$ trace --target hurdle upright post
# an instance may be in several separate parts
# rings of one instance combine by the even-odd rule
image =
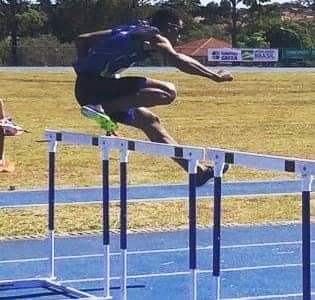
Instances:
[[[220,300],[220,274],[221,240],[221,205],[222,195],[221,191],[224,163],[224,157],[218,153],[214,155],[214,198],[213,221],[213,299]]]
[[[49,143],[49,160],[48,164],[49,168],[48,199],[48,219],[49,241],[49,273],[51,279],[55,279],[55,167],[56,157],[57,141],[52,139]]]
[[[192,159],[188,161],[189,181],[189,261],[191,277],[190,292],[190,300],[197,300],[197,234],[196,230],[197,226],[196,215],[196,187],[197,165],[198,161],[196,159]]]
[[[104,258],[104,295],[105,299],[113,299],[110,295],[110,236],[110,224],[109,201],[109,158],[110,150],[103,139],[102,148],[102,188],[103,210],[103,236]]]
[[[302,174],[302,255],[303,273],[302,277],[303,287],[303,300],[311,300],[311,237],[310,216],[310,196],[312,188],[312,182],[313,178],[312,175],[306,174]],[[306,165],[303,170],[306,171]]]
[[[121,142],[120,157],[120,239],[121,261],[121,300],[127,300],[127,229],[128,225],[127,216],[127,175],[128,153],[128,144]]]

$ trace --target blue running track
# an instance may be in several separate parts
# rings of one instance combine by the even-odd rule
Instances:
[[[289,194],[300,193],[301,189],[301,182],[298,180],[273,180],[271,181],[255,181],[233,182],[224,182],[222,186],[222,192],[224,197],[229,196],[272,195],[270,194]],[[187,184],[175,184],[171,185],[155,185],[133,186],[128,186],[128,202],[147,201],[157,200],[158,201],[187,197],[188,193],[188,189]],[[47,205],[48,194],[47,190],[18,190],[12,191],[0,192],[0,207],[25,206],[42,204]],[[60,204],[69,203],[84,203],[99,202],[101,198],[102,192],[100,187],[82,188],[78,188],[56,189],[56,202]],[[197,198],[208,197],[212,197],[213,193],[213,183],[211,182],[201,187],[197,188]],[[115,202],[119,201],[119,187],[111,187],[110,194],[111,201]],[[315,190],[315,179],[313,182],[313,190]]]
[[[232,227],[222,229],[222,255],[221,259],[222,269],[222,299],[301,299],[302,284],[301,247],[301,225],[287,225]],[[188,247],[188,230],[158,233],[135,233],[128,235],[128,299],[137,300],[182,300],[189,299]],[[102,295],[102,236],[85,235],[87,236],[56,238],[56,274],[62,283],[88,292],[100,296]],[[39,238],[25,240],[0,241],[0,280],[21,279],[33,277],[46,277],[48,268],[48,242]],[[285,181],[224,182],[223,191],[224,196],[234,196],[241,195],[299,193],[301,183],[295,180]],[[198,232],[198,299],[211,299],[212,268],[212,230],[201,228]],[[177,185],[164,186],[131,186],[128,191],[130,201],[149,201],[187,197],[187,185]],[[9,191],[0,193],[0,207],[10,207],[47,204],[47,191],[42,190],[32,191]],[[100,202],[101,190],[97,188],[58,189],[56,196],[57,203]],[[69,299],[51,291],[42,289],[0,290],[0,300],[37,299]],[[115,299],[119,299],[119,236],[114,234],[111,238],[112,245],[111,268],[111,292]],[[198,198],[211,196],[213,187],[211,183],[197,189]],[[119,197],[119,189],[114,187],[111,190],[111,201],[117,201]],[[312,266],[312,274],[314,270],[314,260]],[[311,248],[314,250],[314,241]]]
[[[258,226],[223,228],[222,237],[222,299],[301,299],[301,229],[301,225],[278,225],[276,226]],[[187,237],[187,231],[175,231],[160,233],[141,233],[129,235],[128,277],[128,299],[137,300],[158,300],[165,299],[180,300],[189,299],[189,289]],[[89,236],[58,238],[56,242],[57,252],[56,272],[59,280],[68,285],[85,290],[93,294],[101,296],[102,290],[102,245],[101,236]],[[47,257],[47,245],[44,240],[32,240],[1,241],[0,246],[0,280],[38,276],[45,276],[48,264]],[[211,299],[211,270],[212,252],[210,247],[212,239],[210,230],[201,228],[198,232],[198,267],[200,271],[198,275],[198,299]],[[50,291],[38,289],[30,290],[0,291],[0,300],[21,299],[69,299],[62,295],[57,295]],[[119,251],[118,247],[119,239],[118,235],[112,235],[112,248],[111,265],[112,269],[111,292],[115,299],[119,299]],[[312,266],[314,272],[314,260]]]

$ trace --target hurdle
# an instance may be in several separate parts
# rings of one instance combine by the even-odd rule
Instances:
[[[221,237],[221,188],[224,164],[228,164],[256,169],[265,170],[295,173],[301,177],[302,209],[302,288],[303,300],[311,300],[311,239],[310,216],[310,196],[312,189],[312,181],[315,174],[315,160],[304,160],[296,158],[266,155],[235,151],[226,149],[208,148],[206,151],[206,160],[213,161],[215,165],[214,170],[214,198],[213,221],[213,267],[212,271],[213,279],[213,294],[212,299],[220,299],[220,269]]]
[[[49,245],[49,255],[48,276],[44,278],[38,278],[40,277],[12,280],[8,280],[0,281],[0,290],[26,289],[35,288],[41,288],[46,289],[66,295],[69,297],[79,299],[91,299],[95,300],[99,299],[103,299],[82,291],[69,287],[63,285],[56,281],[55,270],[55,166],[57,142],[57,138],[48,139],[49,145],[49,159],[48,164],[49,164],[48,187],[48,227],[49,235],[48,239]],[[112,298],[104,298],[108,300]],[[57,133],[55,137],[58,137]]]
[[[56,152],[57,144],[64,144],[82,146],[89,146],[101,148],[102,154],[102,177],[103,219],[104,279],[103,290],[104,297],[101,299],[112,299],[110,293],[110,239],[109,206],[109,164],[110,154],[112,150],[118,150],[120,158],[120,237],[121,269],[120,280],[121,288],[120,299],[127,300],[127,168],[129,151],[150,155],[188,160],[189,214],[189,258],[190,280],[190,300],[197,300],[197,261],[196,196],[196,185],[197,165],[199,160],[204,160],[205,156],[205,149],[197,147],[165,144],[113,137],[103,136],[95,136],[86,134],[49,130],[45,130],[45,137],[49,144],[49,213],[49,240],[50,246],[49,265],[51,278],[55,278],[54,266],[55,260],[54,248],[55,246],[55,226],[54,222],[55,216],[54,210],[55,206],[55,170]],[[83,296],[95,299],[93,295],[84,294]]]
[[[34,278],[18,280],[0,281],[0,289],[31,288],[41,287],[56,291],[80,299],[112,299],[110,292],[110,240],[109,205],[110,198],[109,189],[109,166],[111,150],[119,150],[120,176],[120,240],[121,268],[120,283],[121,287],[120,298],[126,300],[127,296],[127,205],[127,177],[128,157],[130,152],[134,152],[171,158],[184,159],[188,161],[189,184],[189,251],[190,299],[197,300],[197,274],[196,203],[196,182],[197,164],[199,160],[213,161],[215,165],[214,191],[213,262],[212,272],[214,285],[210,299],[220,299],[220,288],[221,216],[221,187],[224,164],[236,165],[250,168],[295,173],[302,177],[302,228],[303,282],[303,299],[311,300],[311,282],[310,219],[310,199],[312,179],[315,174],[315,161],[284,157],[234,151],[224,149],[191,147],[187,146],[163,144],[115,137],[99,136],[61,131],[45,130],[45,138],[49,145],[48,208],[49,250],[49,276],[45,278]],[[99,297],[68,287],[64,286],[56,281],[55,270],[55,196],[56,156],[58,144],[93,147],[101,150],[102,172],[103,232],[102,230],[103,244],[104,268],[103,297]]]

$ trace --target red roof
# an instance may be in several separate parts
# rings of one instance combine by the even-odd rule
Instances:
[[[191,56],[208,56],[208,48],[232,48],[232,46],[230,43],[220,40],[218,40],[214,38],[207,38],[209,39],[204,39],[192,41],[181,45],[176,47],[175,48],[177,52],[185,54]]]

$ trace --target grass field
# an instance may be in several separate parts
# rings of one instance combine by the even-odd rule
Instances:
[[[146,74],[158,79],[172,81],[178,87],[178,99],[172,105],[152,108],[160,116],[163,123],[178,142],[187,145],[221,147],[270,154],[275,154],[315,159],[315,73],[267,73],[235,74],[235,79],[232,83],[218,84],[196,77],[175,73]],[[11,174],[0,174],[0,189],[5,190],[12,186],[17,189],[46,187],[47,183],[47,144],[35,142],[43,137],[43,130],[47,128],[59,130],[63,129],[96,134],[102,133],[95,125],[81,116],[73,95],[73,89],[75,77],[73,73],[0,73],[1,97],[5,102],[7,113],[31,132],[16,138],[8,138],[6,142],[6,157],[16,163],[16,171]],[[82,186],[101,185],[100,155],[98,151],[84,148],[58,147],[58,186]],[[130,156],[130,167],[129,184],[184,182],[187,175],[175,164],[165,159],[159,159],[135,154]],[[226,176],[226,180],[235,180],[277,178],[288,178],[287,174],[279,174],[234,168]],[[280,208],[272,201],[264,201],[264,210],[269,221],[280,220],[277,216],[269,213]],[[131,128],[120,126],[119,133],[127,137],[144,139],[144,134]],[[118,157],[116,152],[113,158],[111,184],[118,184]],[[0,235],[11,235],[6,218],[1,211],[0,226],[7,228],[0,230]],[[298,219],[298,214],[288,206],[287,212],[282,214],[281,220]],[[250,208],[247,200],[238,199],[245,205],[242,209],[246,215]],[[36,222],[36,212],[13,211],[20,216],[28,212]],[[251,213],[253,223],[262,221],[264,217]],[[232,222],[232,210],[227,216],[227,222]],[[36,228],[24,228],[32,233],[37,232]],[[67,215],[71,218],[71,209],[67,208]],[[160,214],[158,207],[152,211]],[[148,219],[152,219],[152,214],[146,214]],[[237,221],[246,220],[241,217]],[[11,220],[16,220],[12,215]]]
[[[301,207],[298,198],[293,196],[285,196],[283,197],[273,197],[249,198],[245,199],[237,198],[232,198],[223,202],[223,216],[222,221],[225,225],[242,224],[263,223],[289,221],[298,221]],[[134,232],[143,231],[170,230],[187,228],[188,214],[188,201],[171,201],[173,202],[150,203],[134,203],[128,205],[128,224],[129,230]],[[21,237],[27,235],[43,235],[47,233],[47,210],[43,208],[35,209],[20,209],[16,210],[8,209],[4,209],[0,210],[0,240],[15,236]],[[100,205],[71,205],[67,206],[58,206],[56,212],[57,217],[56,230],[58,234],[70,233],[95,232],[100,232],[102,229],[102,209]],[[204,227],[209,226],[212,218],[212,201],[206,200],[198,201],[198,227]],[[111,230],[115,232],[119,231],[119,205],[111,205]]]

